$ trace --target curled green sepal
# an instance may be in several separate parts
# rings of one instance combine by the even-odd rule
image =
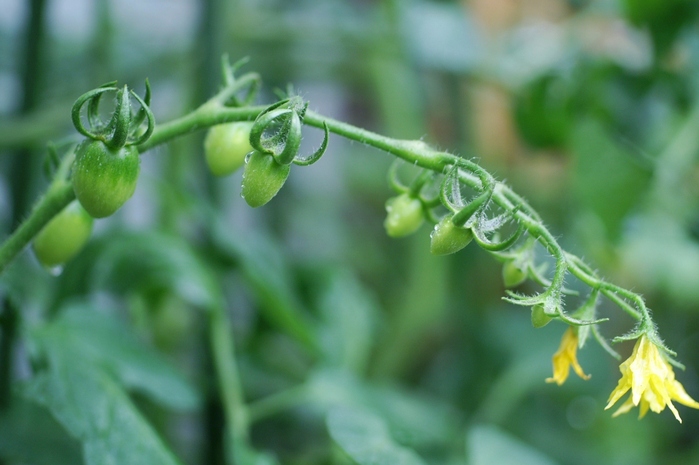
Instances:
[[[116,82],[111,82],[87,92],[79,97],[74,104],[71,111],[71,117],[76,130],[89,139],[102,141],[113,150],[128,146],[141,144],[149,138],[155,128],[155,118],[149,107],[151,96],[150,84],[146,80],[146,93],[143,99],[126,86],[120,89],[115,86]],[[102,95],[110,90],[116,92],[116,107],[107,124],[102,121],[99,115],[99,106]],[[131,95],[137,100],[141,107],[135,116],[132,114]],[[84,126],[81,116],[82,108],[87,104],[87,118],[89,129]],[[140,128],[144,120],[148,121],[144,131],[139,135]]]
[[[107,87],[100,87],[87,92],[80,96],[73,105],[71,112],[72,121],[76,130],[82,135],[91,139],[101,139],[99,134],[105,125],[101,122],[96,114],[99,103],[99,99],[103,93],[110,91],[117,91],[116,87],[106,84]],[[92,107],[92,111],[88,106],[88,119],[91,126],[95,123],[99,124],[99,127],[90,127],[95,131],[100,131],[96,134],[85,128],[82,122],[81,115],[82,108],[85,104],[94,99],[96,99]],[[108,84],[117,84],[115,82]]]
[[[533,306],[539,304],[543,304],[546,299],[548,295],[548,290],[542,293],[530,296],[521,294],[510,290],[506,290],[507,296],[501,298],[505,301],[516,305],[527,306]]]
[[[443,205],[454,213],[464,206],[461,196],[458,180],[458,167],[455,165],[452,166],[445,175],[440,188],[440,199]],[[452,198],[449,198],[450,194]]]
[[[559,307],[557,310],[557,317],[570,325],[578,326],[580,327],[585,326],[594,325],[605,322],[610,320],[607,318],[602,318],[591,320],[583,320],[576,318],[572,317],[565,312]]]
[[[88,123],[91,125],[89,126],[96,129],[94,130],[103,130],[106,125],[99,116],[99,106],[103,93],[100,93],[95,96],[89,100],[87,110]],[[101,86],[103,88],[116,89],[117,81],[112,81]]]
[[[311,155],[307,157],[302,157],[298,156],[293,159],[293,163],[297,165],[303,166],[307,166],[312,164],[319,160],[326,151],[329,139],[329,128],[326,122],[323,123],[324,133],[324,138],[318,150]]]
[[[606,339],[600,333],[597,325],[590,325],[587,327],[591,328],[592,333],[595,338],[602,348],[614,358],[617,360],[621,360],[621,355],[612,348]]]
[[[135,118],[135,119],[139,119],[142,111],[144,116],[138,124],[133,125],[132,133],[132,137],[137,137],[133,140],[127,142],[127,145],[138,145],[143,143],[149,139],[155,127],[155,118],[149,106],[150,104],[150,87],[147,79],[146,82],[146,91],[145,98],[143,99],[131,90],[131,95],[138,101],[141,106]],[[140,136],[136,136],[138,129],[143,121],[144,117],[147,123],[146,129]]]
[[[513,246],[519,239],[525,231],[525,227],[521,224],[519,224],[517,230],[508,238],[502,241],[496,242],[488,240],[484,233],[477,227],[472,228],[474,239],[479,246],[485,250],[492,252],[497,252],[506,250]]]
[[[149,106],[151,101],[152,93],[148,78],[145,81],[145,94],[142,100],[135,92],[131,91],[132,94],[137,100],[141,106],[134,118],[132,120],[130,130],[135,131],[146,119],[150,110]]]
[[[105,142],[107,146],[113,149],[118,149],[124,147],[128,139],[132,118],[129,89],[126,85],[121,89],[117,90],[117,101],[115,110],[109,123],[108,127],[113,129],[111,137],[107,137]]]
[[[298,112],[292,109],[279,107],[264,112],[259,115],[255,121],[250,134],[250,143],[252,147],[262,153],[272,155],[277,162],[284,165],[290,164],[296,156],[300,147],[302,123],[301,118]],[[265,132],[276,124],[280,125],[271,136],[265,136]]]
[[[475,214],[486,206],[490,200],[493,192],[492,189],[488,189],[477,197],[464,207],[455,213],[451,221],[457,226],[463,227]]]
[[[391,165],[388,171],[388,181],[391,188],[398,194],[407,193],[410,191],[409,187],[402,183],[400,179],[398,174],[398,170],[401,165],[405,163],[402,159],[397,158]]]
[[[573,316],[582,320],[593,320],[596,316],[596,311],[599,301],[600,293],[598,289],[592,289],[587,299],[576,311],[572,313]],[[591,325],[583,325],[578,330],[578,347],[583,348],[586,341],[590,334]]]
[[[290,114],[293,110],[286,108],[272,108],[279,105],[279,102],[261,113],[260,113],[254,122],[250,132],[250,143],[253,148],[262,153],[270,155],[274,155],[282,141],[282,137],[279,131],[269,137],[263,137],[265,132],[277,119]]]

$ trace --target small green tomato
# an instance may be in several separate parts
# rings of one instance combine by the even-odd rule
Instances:
[[[434,255],[445,255],[454,253],[466,247],[473,239],[473,234],[470,228],[457,227],[453,222],[451,216],[446,216],[436,224],[431,234],[430,252]]]
[[[211,172],[216,176],[225,176],[231,174],[244,165],[246,155],[252,151],[253,149],[249,141],[250,133],[253,123],[251,122],[235,122],[217,125],[211,128],[208,132],[204,142],[205,156],[207,164]]]
[[[53,267],[63,264],[75,256],[82,248],[89,238],[92,230],[93,219],[85,210],[78,201],[73,201],[49,222],[39,233],[33,241],[33,248],[36,256],[42,265],[49,267]]]
[[[527,275],[519,266],[515,264],[514,260],[508,260],[503,266],[502,273],[503,279],[505,286],[509,288],[517,286],[521,284],[527,279]]]
[[[249,205],[254,208],[264,205],[270,201],[277,194],[284,184],[290,172],[290,165],[284,165],[277,163],[271,155],[264,154],[258,151],[253,151],[247,158],[244,170],[242,184],[242,196]]]
[[[553,318],[549,315],[545,313],[544,306],[541,304],[537,304],[532,307],[531,316],[531,320],[532,324],[535,328],[539,328],[543,327],[549,323]]]
[[[422,204],[419,199],[413,197],[406,193],[394,197],[387,200],[386,205],[387,216],[384,222],[384,226],[388,235],[395,238],[402,237],[409,235],[416,231],[421,226],[424,221],[424,216]]]
[[[76,150],[76,157],[73,167],[73,186],[77,198],[88,213],[95,218],[103,218],[111,215],[119,209],[135,192],[139,171],[140,157],[137,149],[132,146],[127,146],[117,149],[110,148],[101,141],[97,140],[86,140],[79,145]]]

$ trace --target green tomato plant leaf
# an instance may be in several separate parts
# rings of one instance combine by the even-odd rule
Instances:
[[[190,411],[200,406],[200,397],[198,393],[184,377],[169,364],[166,359],[139,340],[128,328],[115,318],[87,304],[73,304],[63,310],[60,316],[55,322],[36,330],[35,338],[47,353],[58,347],[79,354],[80,359],[109,371],[124,387],[138,391],[165,406],[176,410]]]
[[[397,444],[390,435],[387,425],[381,418],[366,410],[362,409],[339,406],[331,410],[328,414],[326,424],[331,437],[347,454],[353,460],[360,465],[425,465],[424,461],[413,451]]]
[[[23,386],[22,392],[28,398],[48,408],[69,433],[82,443],[83,456],[86,465],[124,464],[137,465],[179,465],[178,460],[136,408],[124,390],[108,372],[82,356],[79,350],[69,345],[57,344],[49,338],[45,338],[48,369],[35,376]]]
[[[25,463],[35,465],[60,465],[81,463],[81,456],[80,443],[70,436],[65,430],[46,409],[20,396],[16,395],[11,398],[10,408],[0,413],[0,458],[5,463]]]
[[[343,270],[335,270],[329,273],[320,293],[318,306],[322,321],[319,332],[319,342],[327,363],[332,366],[343,367],[360,374],[367,366],[373,345],[377,320],[380,314],[379,306],[375,299],[369,292],[350,272]]]
[[[651,172],[638,160],[612,140],[601,125],[592,121],[585,121],[578,125],[574,131],[572,148],[575,157],[574,180],[574,193],[581,204],[600,218],[605,226],[608,238],[613,239],[618,238],[625,217],[639,201],[650,180]]]
[[[395,386],[374,384],[361,380],[348,371],[329,369],[316,372],[309,380],[306,386],[308,398],[312,405],[325,412],[331,411],[338,406],[368,410],[380,416],[390,430],[392,435],[400,444],[417,448],[446,448],[458,432],[459,418],[454,409],[439,400]]]
[[[105,245],[101,252],[99,259],[91,273],[93,287],[99,289],[109,289],[119,293],[135,289],[168,289],[186,301],[201,308],[208,308],[220,302],[221,297],[216,285],[215,276],[202,262],[188,242],[183,238],[155,231],[133,232],[122,232],[106,237]]]
[[[474,426],[467,434],[467,450],[469,458],[469,465],[554,465],[556,463],[537,450],[506,433],[492,426]]]
[[[281,246],[271,239],[262,235],[247,236],[233,233],[223,223],[214,221],[213,228],[214,239],[220,253],[232,260],[238,265],[250,286],[263,314],[269,322],[310,349],[317,349],[317,342],[313,323],[308,317],[292,284],[292,273]]]

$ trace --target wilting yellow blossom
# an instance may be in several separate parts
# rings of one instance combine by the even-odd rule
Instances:
[[[569,374],[571,365],[578,376],[586,380],[591,377],[585,374],[577,359],[576,355],[578,344],[578,337],[577,332],[570,326],[563,335],[558,351],[554,354],[552,359],[553,365],[553,376],[545,381],[549,383],[556,382],[559,386],[565,382]]]
[[[676,380],[672,367],[655,344],[644,335],[637,340],[632,355],[619,366],[622,376],[617,386],[611,394],[606,409],[608,409],[620,399],[627,391],[631,390],[631,394],[612,416],[616,416],[627,412],[636,405],[640,408],[639,419],[643,417],[649,409],[656,413],[661,412],[667,405],[681,424],[682,420],[671,400],[676,401],[687,406],[699,409],[699,404],[688,395],[681,384]]]

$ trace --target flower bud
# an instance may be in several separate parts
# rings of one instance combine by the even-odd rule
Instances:
[[[521,267],[516,264],[514,260],[508,260],[503,266],[502,273],[503,279],[505,286],[509,288],[518,286],[524,282],[527,278],[527,275]]]
[[[430,252],[434,255],[445,255],[454,253],[466,247],[473,239],[473,234],[471,229],[456,226],[453,222],[451,216],[446,216],[435,226],[431,234]]]
[[[282,165],[276,162],[272,156],[264,154],[258,151],[253,151],[247,158],[244,170],[242,184],[242,196],[249,205],[254,208],[261,206],[267,203],[275,196],[285,183],[290,171],[290,165]]]
[[[250,130],[252,126],[252,122],[234,122],[213,126],[208,132],[204,142],[205,158],[210,171],[216,176],[225,176],[234,172],[244,165],[246,155],[253,150],[249,142]]]
[[[387,215],[384,224],[387,234],[392,237],[402,237],[413,233],[421,226],[424,221],[423,207],[420,200],[405,193],[390,199],[386,202],[386,207]]]
[[[537,304],[532,307],[531,316],[531,320],[532,324],[535,328],[539,328],[543,327],[549,323],[552,319],[552,317],[545,313],[543,304]]]
[[[34,239],[33,248],[37,258],[41,264],[47,267],[52,267],[63,264],[75,256],[83,247],[88,240],[92,231],[93,219],[85,210],[78,201],[73,201],[49,222]]]

